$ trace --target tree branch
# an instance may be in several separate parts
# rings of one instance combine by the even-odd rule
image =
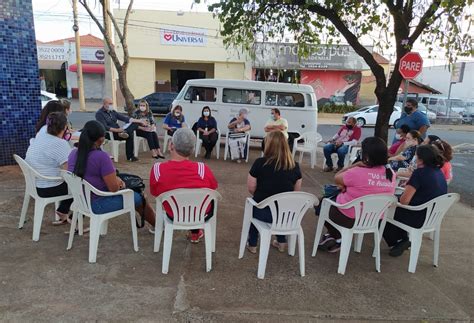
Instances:
[[[429,24],[428,24],[430,19],[431,19],[439,8],[440,4],[441,4],[441,0],[433,0],[432,4],[431,4],[422,17],[421,17],[417,27],[415,28],[414,32],[408,38],[410,46],[411,45],[415,44],[414,43]]]
[[[116,20],[111,11],[107,8],[106,12],[112,22],[113,25],[116,33],[117,33],[119,39],[122,44],[124,37],[125,36],[123,36],[119,26]]]

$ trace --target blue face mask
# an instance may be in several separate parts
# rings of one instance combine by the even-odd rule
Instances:
[[[271,119],[274,120],[276,120],[276,115],[272,113],[271,115]]]

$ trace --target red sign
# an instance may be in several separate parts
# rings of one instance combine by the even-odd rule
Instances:
[[[399,64],[399,71],[404,79],[413,79],[421,73],[423,65],[423,60],[419,53],[413,52],[409,52],[402,57]]]

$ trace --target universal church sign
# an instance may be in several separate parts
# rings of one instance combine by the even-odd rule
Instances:
[[[203,29],[182,27],[174,26],[164,26],[160,31],[160,42],[162,45],[195,46],[207,46],[207,30]]]

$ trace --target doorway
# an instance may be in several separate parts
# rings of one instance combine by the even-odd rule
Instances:
[[[171,72],[171,91],[174,92],[179,92],[184,86],[187,80],[194,79],[199,79],[206,78],[206,73],[205,71],[193,70],[179,70],[173,69],[169,72]]]

